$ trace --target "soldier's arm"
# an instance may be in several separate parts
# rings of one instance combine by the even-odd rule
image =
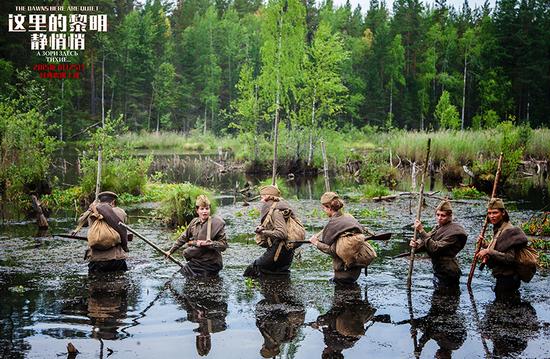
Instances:
[[[512,264],[515,262],[515,258],[516,252],[515,248],[511,248],[506,251],[507,252],[502,252],[494,250],[495,249],[487,249],[489,257],[494,261],[507,265]]]
[[[436,254],[442,250],[450,246],[452,246],[457,242],[458,238],[455,236],[449,236],[436,241],[430,239],[426,240],[425,245],[427,251],[432,254]]]
[[[272,239],[273,244],[274,243],[281,240],[286,240],[288,235],[287,234],[287,229],[286,222],[284,218],[283,213],[279,210],[273,210],[272,216],[273,230],[264,230],[260,233]]]
[[[228,244],[227,239],[225,232],[225,228],[222,228],[213,240],[212,239],[208,245],[208,247],[215,249],[221,252],[226,250],[228,248]]]
[[[180,235],[176,241],[172,246],[169,251],[169,255],[173,253],[184,245],[189,242],[192,236],[191,229],[192,225],[194,225],[194,222],[191,222],[184,232]]]

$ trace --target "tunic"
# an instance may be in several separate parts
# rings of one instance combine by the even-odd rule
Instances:
[[[429,234],[424,231],[419,232],[422,242],[419,248],[425,248],[432,261],[432,266],[434,273],[440,284],[458,284],[461,275],[461,271],[455,256],[464,248],[467,239],[467,235],[463,227],[459,224],[455,222],[449,222],[441,226],[437,225]]]
[[[361,267],[345,268],[343,260],[336,255],[336,242],[341,235],[345,233],[362,233],[364,230],[363,226],[352,216],[348,214],[343,214],[340,212],[336,212],[329,220],[322,232],[322,237],[317,244],[317,248],[325,253],[329,254],[333,260],[334,277],[333,280],[337,283],[353,283],[357,280],[361,273]]]
[[[207,226],[208,221],[201,222],[200,218],[194,218],[190,223],[185,231],[177,240],[175,244],[171,247],[170,252],[174,251],[185,245],[183,254],[187,261],[182,271],[185,275],[192,276],[216,276],[223,267],[223,264],[221,252],[225,251],[228,247],[227,239],[224,228],[226,223],[218,216],[211,216],[211,242],[208,246],[194,247],[194,241],[199,240],[207,240]]]
[[[285,214],[294,216],[294,213],[287,201],[282,200],[277,202],[273,211],[271,221],[265,224],[265,228],[260,234],[266,238],[266,251],[258,258],[253,263],[248,266],[244,273],[244,276],[255,277],[265,274],[272,275],[285,275],[289,274],[294,254],[294,249],[288,249],[285,244],[288,237],[287,230],[287,226],[285,218]],[[261,209],[261,216],[260,223],[263,223],[271,208],[274,202],[269,201],[264,203]]]
[[[127,266],[125,261],[127,257],[127,252],[123,248],[123,243],[120,243],[109,249],[105,250],[94,249],[89,247],[86,252],[85,257],[89,262],[88,266],[90,272],[96,272],[94,271],[105,272],[123,270],[127,270]],[[112,207],[112,211],[118,220],[124,223],[127,221],[127,214],[121,207]],[[89,212],[85,212],[80,218],[78,222],[87,221],[89,226],[96,220],[92,217],[88,217]],[[110,207],[110,205],[101,203],[97,205],[98,212],[102,212],[105,213],[106,206]],[[106,220],[109,217],[105,216]],[[122,241],[123,234],[121,238]]]

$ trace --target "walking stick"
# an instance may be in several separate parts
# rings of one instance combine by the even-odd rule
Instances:
[[[171,255],[170,255],[155,244],[143,236],[127,225],[119,221],[119,225],[125,228],[132,233],[141,239],[155,249],[160,253],[161,253],[173,262],[183,268],[185,266],[181,262],[176,259]]]
[[[481,249],[483,239],[481,239],[485,234],[489,221],[487,214],[485,220],[477,241],[473,259],[468,277],[467,284],[468,289],[471,290],[471,284],[477,263],[477,259],[476,256]],[[497,168],[497,172],[496,172],[492,190],[491,199],[495,198],[497,193],[498,184],[501,174],[503,155],[501,151],[499,158]]]
[[[416,219],[420,221],[422,208],[424,188],[425,176],[427,169],[429,159],[431,143],[431,138],[428,138],[426,157],[423,165],[423,169],[421,182],[419,195],[419,199]],[[407,288],[410,289],[412,284],[412,275],[414,260],[415,251],[415,247],[411,247],[410,254],[409,266],[407,282]],[[417,237],[417,230],[415,226],[413,237],[413,241],[416,241]]]

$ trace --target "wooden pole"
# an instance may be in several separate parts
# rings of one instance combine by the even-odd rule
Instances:
[[[328,161],[326,153],[326,149],[324,141],[321,141],[322,154],[323,158],[323,169],[324,173],[325,189],[326,192],[330,191],[330,187],[328,169]]]
[[[178,265],[183,268],[185,266],[181,262],[176,259],[171,255],[170,255],[155,244],[143,236],[127,225],[119,221],[119,225],[125,228],[148,244],[160,253],[167,257],[169,259],[174,263]]]
[[[34,193],[31,197],[32,201],[32,205],[36,215],[37,219],[37,224],[39,229],[48,229],[49,226],[46,218],[43,212],[43,210],[40,202]]]
[[[484,237],[489,221],[487,214],[486,214],[483,226],[477,241],[476,243],[476,247],[470,270],[468,277],[467,284],[468,289],[471,290],[471,284],[477,263],[477,259],[476,257],[477,253],[481,250],[482,241],[479,237]],[[491,199],[495,198],[497,194],[498,184],[501,175],[503,155],[501,151],[499,158],[497,168],[497,172],[496,172],[494,181],[491,195]]]
[[[426,156],[423,166],[423,170],[419,194],[419,199],[418,203],[416,219],[420,220],[421,216],[423,201],[423,195],[424,189],[425,177],[427,170],[430,152],[431,142],[431,138],[428,138]],[[412,284],[412,274],[414,262],[415,248],[411,247],[408,273],[407,284],[408,289],[410,289]],[[417,228],[414,229],[413,241],[416,241],[417,237]]]

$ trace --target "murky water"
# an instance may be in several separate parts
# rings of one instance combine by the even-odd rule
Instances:
[[[245,267],[263,251],[254,244],[251,233],[258,220],[252,210],[258,203],[245,207],[226,196],[217,212],[226,220],[230,247],[224,254],[224,267],[218,280],[185,280],[172,263],[165,260],[145,243],[136,238],[130,245],[129,272],[122,274],[89,278],[83,256],[85,242],[81,241],[38,236],[32,222],[8,222],[0,226],[0,353],[3,358],[51,358],[67,356],[67,345],[70,341],[79,351],[78,358],[191,358],[206,355],[213,358],[248,358],[269,357],[292,358],[411,358],[452,357],[461,358],[506,357],[549,358],[550,354],[550,292],[546,274],[537,274],[531,282],[521,287],[522,304],[504,306],[494,302],[493,279],[488,272],[476,273],[473,284],[473,298],[469,296],[465,284],[474,245],[473,240],[483,222],[484,200],[455,204],[456,215],[464,224],[470,236],[467,246],[459,258],[464,273],[459,294],[433,292],[431,262],[418,256],[415,265],[411,298],[407,297],[406,282],[408,259],[390,259],[408,248],[416,201],[403,198],[391,203],[352,203],[345,207],[362,222],[376,231],[390,231],[395,233],[390,242],[380,243],[377,260],[368,268],[368,276],[362,275],[356,287],[338,289],[330,283],[331,263],[328,257],[311,247],[303,246],[295,260],[289,280],[246,281],[242,276]],[[322,188],[314,184],[303,186],[293,193],[290,201],[307,225],[310,234],[322,227],[326,220],[322,215],[317,199]],[[170,247],[172,232],[142,219],[154,207],[146,204],[128,209],[131,226],[164,248]],[[57,213],[50,221],[50,233],[68,233],[74,226],[74,214]],[[533,212],[524,209],[511,212],[512,220],[518,222],[527,219]],[[426,208],[425,221],[433,225],[432,209]],[[434,207],[438,201],[428,198],[428,205]]]

